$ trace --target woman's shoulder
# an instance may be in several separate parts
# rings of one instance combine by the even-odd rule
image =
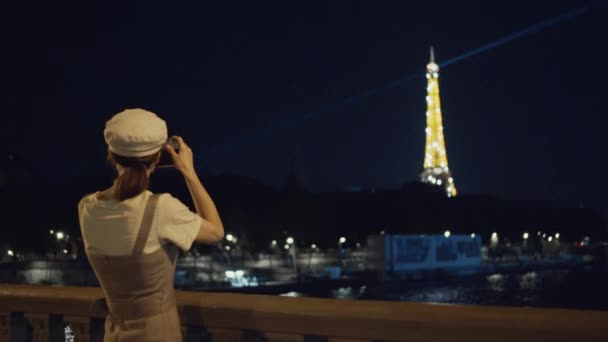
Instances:
[[[85,195],[81,198],[77,205],[78,211],[81,214],[93,205],[96,200],[96,196],[98,192],[93,192]]]
[[[99,191],[95,191],[97,192],[93,192],[85,194],[80,200],[79,202],[79,206],[92,201],[96,199],[96,196]]]
[[[177,203],[181,203],[181,201],[170,193],[152,193],[149,195],[157,196],[158,198],[159,205],[164,206],[162,207],[175,205]]]
[[[188,206],[178,198],[170,193],[158,193],[153,195],[159,196],[158,205],[163,213],[179,213],[185,210],[190,210]]]

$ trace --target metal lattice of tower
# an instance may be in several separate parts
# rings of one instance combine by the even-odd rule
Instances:
[[[445,144],[439,93],[439,66],[435,63],[434,52],[432,46],[430,49],[430,61],[427,65],[427,70],[426,77],[428,81],[426,101],[427,102],[426,121],[426,140],[424,164],[424,170],[421,174],[421,178],[422,182],[444,187],[448,197],[456,196],[457,192],[453,178],[449,169]]]

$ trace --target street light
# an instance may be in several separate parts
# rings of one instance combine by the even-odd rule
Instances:
[[[317,248],[316,244],[313,243],[311,246],[311,250],[312,248],[313,250]]]
[[[234,240],[234,236],[231,234],[227,234],[226,236],[226,240],[230,242]]]
[[[556,233],[555,236],[556,239],[559,239],[560,238],[560,234],[558,233]]]
[[[271,246],[273,246],[273,247],[277,245],[277,241],[276,240],[272,240],[271,242]]]
[[[345,243],[346,239],[343,235],[342,237],[339,238],[339,243],[341,244]]]
[[[60,231],[56,233],[56,238],[59,240],[63,239],[65,235],[64,234],[64,233]]]
[[[449,238],[451,234],[452,233],[448,230],[447,229],[444,233],[444,237],[447,238]]]
[[[495,232],[494,231],[491,235],[491,240],[490,240],[492,248],[497,246],[499,242],[499,238],[497,233]]]
[[[54,234],[54,230],[50,229],[52,230],[49,230],[50,235],[53,235]]]
[[[8,250],[7,253],[9,256],[14,256],[14,252],[12,250]]]
[[[529,238],[529,234],[528,232],[524,232],[523,235],[523,239],[526,240]]]
[[[475,233],[471,233],[470,237],[471,235],[471,239],[472,237],[473,239],[477,236],[476,235]]]
[[[297,264],[297,245],[294,244],[294,238],[290,236],[286,238],[286,245],[285,243],[284,248],[285,250],[289,250],[288,254],[288,258],[291,257],[293,261],[293,267],[297,278],[299,279],[299,276]],[[290,249],[291,245],[293,245],[293,249]]]

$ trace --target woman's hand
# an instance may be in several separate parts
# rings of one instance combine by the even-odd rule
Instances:
[[[196,177],[196,173],[194,165],[193,157],[193,153],[191,149],[184,141],[180,136],[174,136],[170,138],[178,142],[179,148],[179,152],[176,152],[168,143],[165,148],[172,158],[176,169],[180,171],[184,177]]]
[[[183,175],[198,214],[202,219],[200,228],[195,240],[199,242],[210,243],[221,241],[224,235],[223,225],[221,219],[213,201],[200,181],[195,171],[192,151],[182,138],[178,136],[171,137],[179,144],[179,152],[176,152],[168,143],[166,149],[173,159],[174,165]]]

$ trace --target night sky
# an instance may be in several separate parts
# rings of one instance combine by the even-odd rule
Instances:
[[[155,112],[167,121],[170,133],[182,135],[195,151],[199,170],[206,175],[230,171],[274,185],[286,183],[290,155],[296,155],[298,181],[303,188],[313,191],[328,191],[354,185],[393,189],[405,182],[417,181],[423,168],[426,82],[424,74],[430,44],[434,46],[439,64],[522,29],[585,6],[585,1],[276,1],[225,1],[209,4],[198,1],[195,5],[144,2],[116,7],[56,2],[4,9],[1,24],[2,116],[0,152],[17,154],[40,175],[59,182],[85,174],[94,175],[104,170],[105,148],[102,132],[105,121],[124,108],[141,107]],[[607,209],[606,127],[608,6],[604,2],[561,22],[442,68],[440,85],[447,152],[456,185],[461,194],[488,194],[511,198],[548,200],[571,205]],[[409,77],[401,84],[362,98],[356,97]]]

